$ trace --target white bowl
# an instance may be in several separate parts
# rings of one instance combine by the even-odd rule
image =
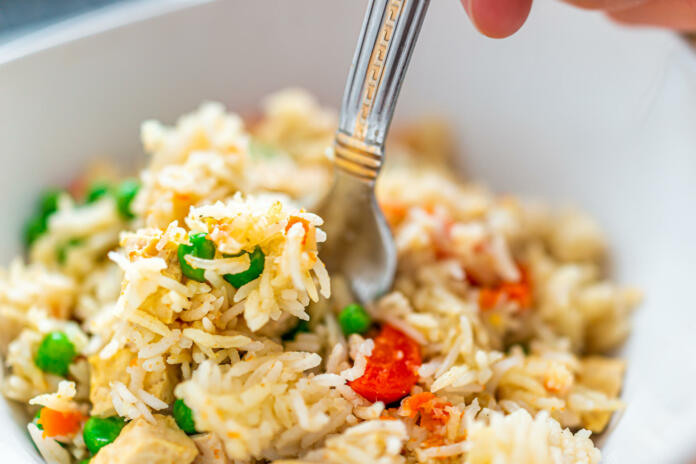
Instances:
[[[467,172],[502,191],[525,193],[582,206],[600,219],[613,245],[615,278],[642,287],[647,297],[633,319],[633,332],[624,353],[630,363],[623,397],[629,406],[603,445],[604,463],[679,463],[696,454],[696,403],[694,399],[696,310],[692,293],[696,271],[696,58],[679,38],[664,32],[622,29],[599,17],[553,2],[537,2],[528,24],[513,38],[497,42],[477,35],[456,0],[437,0],[432,3],[398,107],[396,118],[415,118],[424,112],[443,114],[451,119],[461,141]],[[288,85],[307,86],[327,104],[338,104],[366,2],[273,0],[210,2],[150,0],[128,3],[86,15],[0,47],[0,193],[5,205],[0,236],[0,259],[4,264],[19,251],[18,232],[24,216],[42,186],[67,183],[91,157],[108,155],[127,166],[142,161],[138,135],[139,121],[153,117],[169,121],[207,99],[220,100],[235,110],[252,110],[263,95]],[[0,402],[0,453],[8,463],[38,460],[20,421],[14,421],[5,402]]]

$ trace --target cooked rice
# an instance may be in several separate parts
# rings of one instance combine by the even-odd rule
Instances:
[[[43,407],[47,407],[54,410],[64,412],[78,410],[80,409],[80,405],[73,401],[77,393],[74,381],[73,382],[62,380],[58,385],[57,392],[39,395],[29,400],[27,404],[34,405],[39,405]]]
[[[26,426],[30,436],[41,456],[47,464],[70,464],[72,461],[69,451],[65,449],[54,439],[43,436],[43,432],[33,423],[30,423]]]
[[[628,334],[630,314],[641,294],[611,282],[604,273],[608,247],[594,219],[574,209],[554,211],[538,203],[509,196],[496,196],[480,186],[460,182],[446,164],[453,147],[443,125],[429,121],[390,141],[390,160],[378,184],[378,199],[394,233],[400,261],[393,291],[365,309],[377,324],[392,326],[419,345],[422,362],[410,394],[395,404],[366,400],[350,386],[365,375],[375,348],[374,331],[345,337],[336,316],[352,298],[342,276],[328,276],[318,249],[326,238],[320,217],[311,212],[330,186],[331,164],[327,155],[337,118],[303,91],[291,90],[267,98],[262,119],[249,126],[218,104],[208,102],[170,127],[151,120],[142,125],[142,141],[151,161],[140,177],[142,186],[133,204],[135,220],[125,220],[111,194],[86,205],[63,193],[44,233],[31,247],[27,262],[19,257],[0,273],[0,340],[6,373],[1,386],[6,397],[24,403],[31,414],[38,407],[103,416],[115,415],[157,428],[177,397],[193,410],[201,462],[354,463],[598,463],[601,455],[589,435],[604,431],[614,411],[620,410],[624,363],[603,354],[619,346]],[[64,331],[78,352],[67,379],[41,371],[34,362],[41,339],[50,331]],[[68,464],[89,456],[80,432],[48,438],[30,421],[29,434],[46,462]],[[218,250],[214,259],[185,255],[186,264],[203,271],[205,283],[183,277],[177,250],[194,234],[204,232]],[[246,271],[256,246],[265,254],[262,273],[236,289],[224,277]],[[299,331],[299,321],[308,321],[308,332]],[[117,441],[107,455],[119,456]]]

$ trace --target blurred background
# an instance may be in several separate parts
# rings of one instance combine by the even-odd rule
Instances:
[[[20,35],[71,17],[75,15],[117,3],[132,2],[138,0],[0,0],[0,42],[7,41]],[[696,46],[696,33],[684,36],[687,40]]]
[[[9,40],[20,35],[81,13],[125,0],[0,0],[0,42]]]

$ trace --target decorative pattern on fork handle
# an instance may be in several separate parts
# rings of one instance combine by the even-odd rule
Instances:
[[[344,172],[360,180],[370,183],[375,181],[382,163],[385,137],[392,119],[397,97],[428,5],[430,0],[371,0],[369,5],[352,65],[346,85],[338,130],[334,147],[335,165]]]
[[[365,139],[368,125],[368,118],[373,108],[375,102],[375,98],[383,77],[386,59],[390,44],[394,35],[394,30],[398,20],[403,10],[404,0],[390,0],[386,8],[383,21],[380,28],[377,36],[377,40],[371,54],[366,75],[362,97],[362,104],[354,129],[354,136],[359,139]]]

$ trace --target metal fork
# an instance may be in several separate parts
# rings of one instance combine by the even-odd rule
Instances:
[[[391,288],[396,270],[396,248],[389,228],[375,198],[374,187],[383,161],[385,141],[403,79],[430,0],[370,0],[345,88],[334,146],[335,179],[333,187],[319,211],[323,217],[328,238],[320,253],[330,273],[342,275],[349,283],[355,298],[363,304],[370,303]]]

